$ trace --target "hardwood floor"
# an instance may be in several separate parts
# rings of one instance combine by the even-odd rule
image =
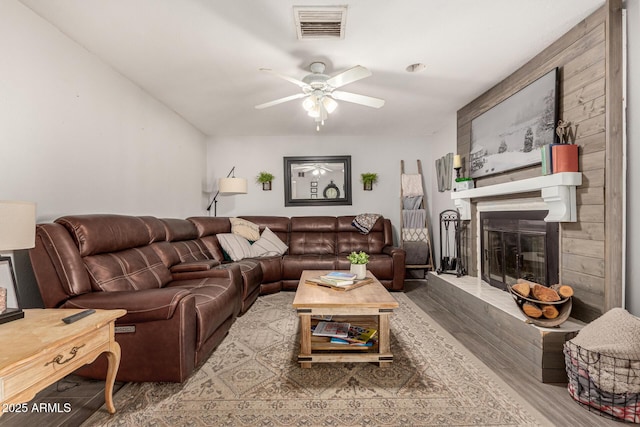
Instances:
[[[465,327],[452,313],[448,307],[443,307],[429,297],[425,280],[407,280],[405,286],[407,295],[420,307],[516,391],[527,398],[534,407],[556,422],[556,426],[566,427],[610,426],[621,425],[620,422],[607,419],[580,406],[569,395],[564,384],[544,384],[519,369],[501,352]],[[94,412],[104,404],[104,382],[85,379],[71,375],[39,393],[33,401],[28,404],[28,408],[39,407],[40,403],[50,404],[46,411],[21,414],[4,414],[0,419],[0,425],[4,427],[21,427],[29,425],[37,425],[43,427],[60,427],[79,426]],[[64,409],[64,403],[70,403],[72,411],[66,413]],[[116,382],[114,395],[124,384]]]
[[[104,381],[88,379],[74,375],[70,375],[39,392],[34,399],[26,404],[27,413],[6,413],[0,417],[0,427],[23,427],[28,426],[51,427],[70,427],[79,426],[105,403],[104,388]],[[114,385],[114,396],[124,383],[117,381]]]
[[[613,426],[620,426],[621,422],[608,419],[581,406],[573,400],[566,389],[566,384],[543,384],[511,362],[503,353],[464,326],[449,309],[456,309],[444,307],[429,297],[426,281],[422,280],[406,280],[405,285],[405,291],[412,301],[427,313],[462,344],[491,369],[517,392],[521,395],[526,397],[531,404],[551,420],[555,421],[554,425],[562,427]]]

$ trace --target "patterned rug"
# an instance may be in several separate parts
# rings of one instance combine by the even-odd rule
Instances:
[[[283,292],[260,297],[245,315],[238,319],[223,342],[207,361],[183,384],[155,383],[126,384],[115,396],[116,414],[110,417],[104,407],[85,422],[83,426],[351,426],[491,425],[495,426],[550,425],[549,421],[527,403],[402,293],[392,293],[400,305],[391,319],[392,350],[395,359],[390,367],[382,369],[371,363],[314,364],[311,369],[301,369],[296,361],[299,349],[297,315],[291,305],[295,293]]]

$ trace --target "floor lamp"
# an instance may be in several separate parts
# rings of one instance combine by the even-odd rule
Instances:
[[[227,175],[227,178],[220,178],[218,184],[218,190],[210,204],[208,206],[206,210],[210,212],[212,204],[214,207],[214,216],[217,216],[217,197],[222,194],[222,195],[245,194],[247,193],[247,180],[244,178],[236,178],[234,175],[235,165]]]
[[[33,248],[35,245],[35,203],[18,201],[0,201],[0,253],[10,251]],[[6,301],[7,289],[0,286],[0,323],[4,323],[24,317],[24,314],[20,308],[6,308]],[[8,262],[14,291],[17,301],[19,301],[19,294],[11,256],[0,256],[0,262]]]

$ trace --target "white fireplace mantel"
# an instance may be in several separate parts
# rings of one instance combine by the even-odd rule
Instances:
[[[582,172],[562,172],[553,174],[481,187],[467,190],[451,192],[451,197],[459,211],[461,220],[471,220],[471,199],[479,198],[541,191],[541,196],[548,208],[549,213],[544,220],[548,222],[577,222],[576,199],[576,187],[582,185]]]

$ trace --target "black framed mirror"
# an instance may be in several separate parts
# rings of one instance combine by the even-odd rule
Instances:
[[[317,206],[352,205],[351,178],[351,156],[298,156],[296,157],[284,157],[285,195],[285,206]]]

